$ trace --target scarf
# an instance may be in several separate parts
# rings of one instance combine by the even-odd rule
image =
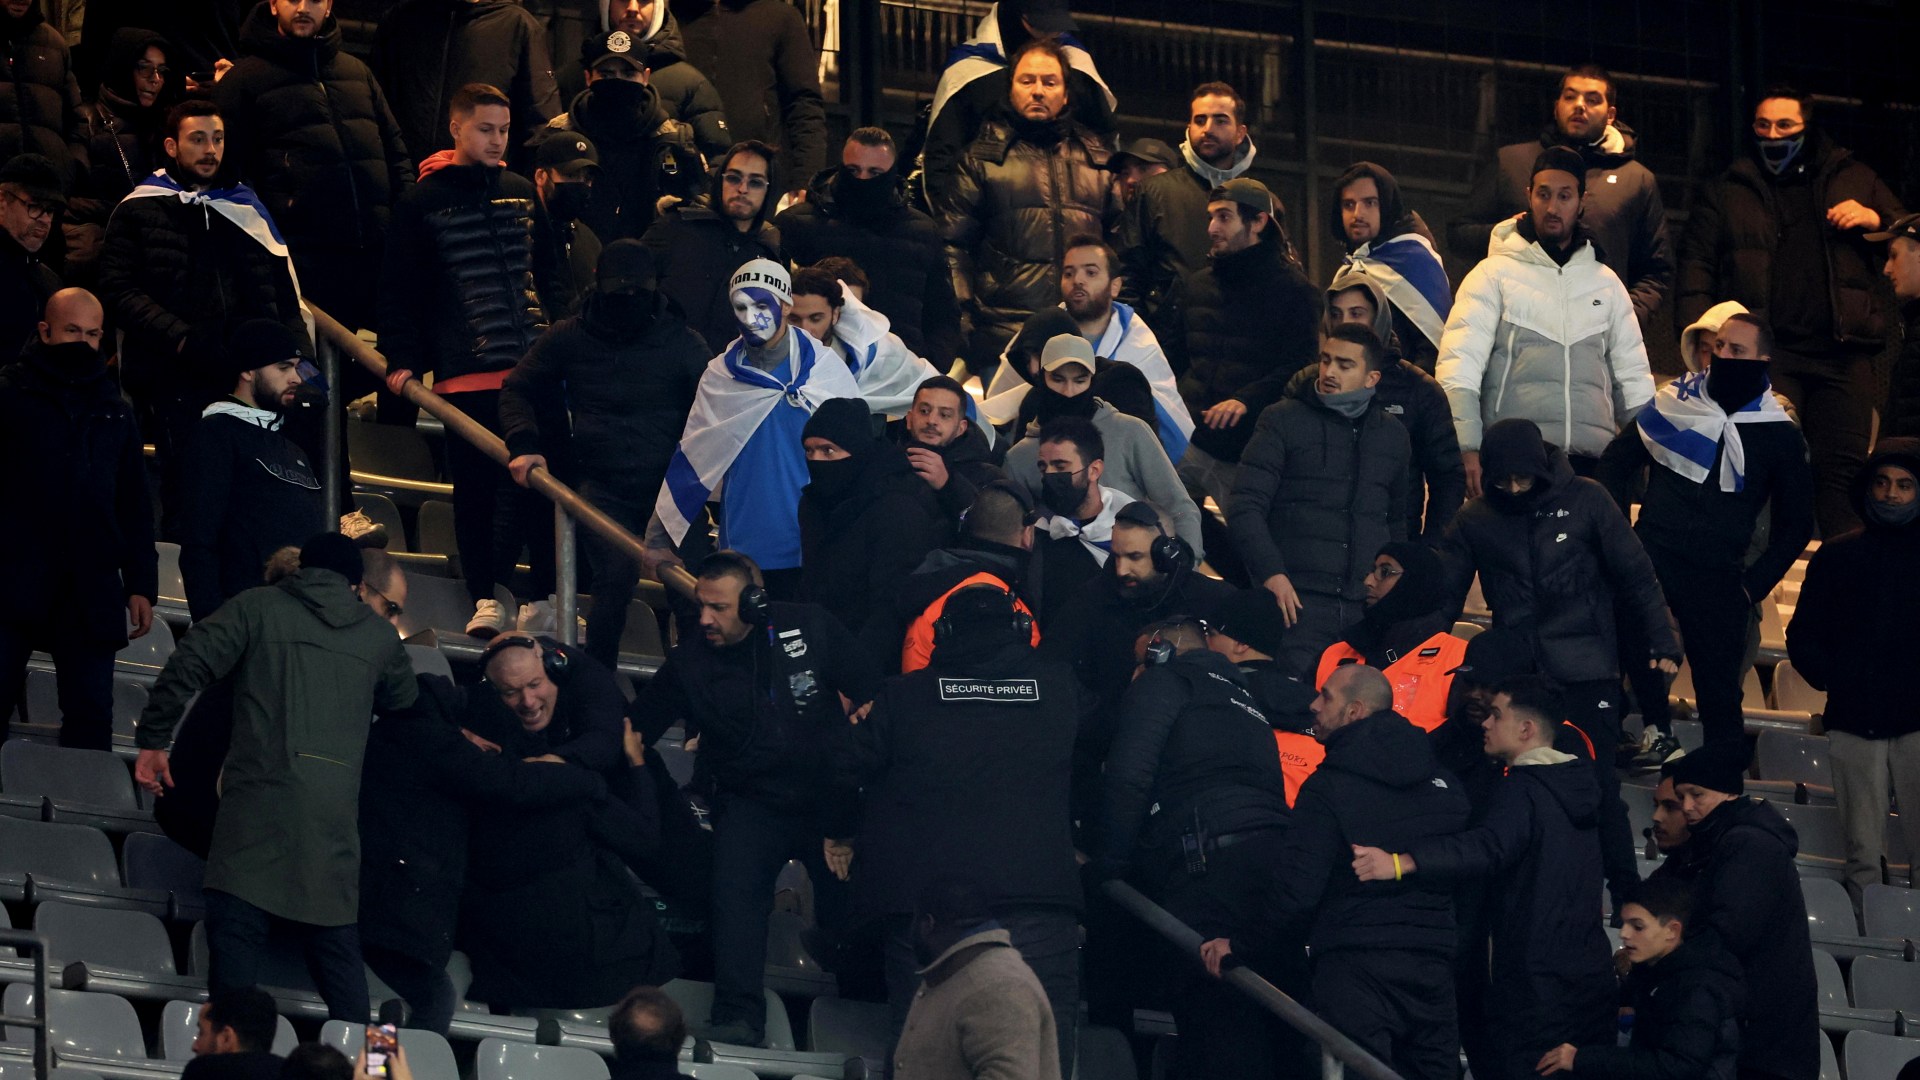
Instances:
[[[1346,257],[1343,266],[1365,273],[1381,286],[1393,308],[1404,314],[1427,339],[1437,347],[1452,306],[1452,289],[1440,258],[1429,240],[1415,232],[1407,232],[1375,244],[1362,245]]]
[[[1651,408],[1643,410],[1636,422],[1643,443],[1655,461],[1697,484],[1705,480],[1720,449],[1719,489],[1724,492],[1744,491],[1744,449],[1737,425],[1789,420],[1787,414],[1770,392],[1764,392],[1730,416],[1706,393],[1706,373],[1693,373],[1681,377],[1664,387],[1654,397]]]
[[[283,259],[296,296],[301,295],[297,274],[288,248],[266,209],[251,188],[241,182],[227,187],[196,191],[185,188],[163,168],[157,170],[128,194],[125,199],[161,197],[172,197],[187,205],[196,205],[216,211],[271,253]],[[303,300],[301,304],[301,313],[310,340],[314,340],[314,321]]]
[[[284,419],[282,414],[260,409],[230,397],[212,403],[204,408],[202,414],[203,418],[216,415],[228,415],[268,431],[279,431]]]
[[[1077,537],[1092,555],[1099,566],[1104,567],[1108,560],[1112,529],[1117,512],[1135,499],[1112,488],[1102,488],[1102,508],[1095,517],[1083,524],[1066,515],[1052,514],[1037,524],[1049,536],[1056,540]]]
[[[1244,156],[1236,156],[1235,163],[1223,170],[1208,164],[1197,156],[1189,141],[1183,141],[1180,150],[1188,166],[1198,175],[1208,182],[1210,188],[1217,187],[1244,174],[1252,167],[1257,151],[1250,135],[1244,142]]]

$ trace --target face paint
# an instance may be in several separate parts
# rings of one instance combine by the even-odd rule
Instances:
[[[750,287],[733,291],[729,296],[736,320],[741,327],[743,337],[753,345],[765,345],[780,333],[783,315],[778,299],[765,289]]]

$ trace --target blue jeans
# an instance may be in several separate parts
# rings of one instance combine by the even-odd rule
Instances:
[[[764,973],[769,919],[776,879],[787,861],[796,858],[806,867],[813,886],[817,924],[837,930],[844,907],[845,887],[825,866],[823,851],[824,832],[814,815],[776,809],[747,797],[724,793],[717,801],[714,823],[712,926],[715,989],[710,1017],[711,1025],[742,1023],[763,1036],[765,1025]]]
[[[323,927],[280,918],[232,894],[211,889],[205,891],[207,910],[206,926],[210,956],[209,991],[215,995],[258,985],[272,930],[297,940],[314,983],[328,1007],[329,1018],[365,1025],[370,1019],[369,996],[357,924]]]

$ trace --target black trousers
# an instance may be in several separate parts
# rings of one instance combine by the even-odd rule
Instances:
[[[329,1018],[365,1025],[370,1019],[369,996],[357,924],[323,927],[279,918],[232,894],[212,889],[206,890],[207,916],[206,925],[210,957],[209,990],[215,995],[258,985],[271,931],[277,928],[299,940],[313,981],[328,1007]]]
[[[374,946],[363,946],[364,959],[367,966],[405,1001],[411,1011],[405,1027],[433,1031],[443,1036],[447,1035],[455,1008],[455,989],[443,963],[437,965],[396,951]]]
[[[1840,353],[1817,357],[1793,354],[1777,347],[1769,367],[1773,387],[1788,398],[1796,409],[1808,444],[1816,485],[1815,508],[1820,537],[1830,539],[1860,525],[1849,494],[1853,478],[1865,462],[1872,430],[1872,410],[1877,397],[1870,353]]]
[[[1062,1076],[1071,1076],[1076,1048],[1080,995],[1079,956],[1079,927],[1076,912],[1064,907],[1027,906],[995,910],[995,917],[1044,988],[1056,1022]],[[914,953],[911,915],[892,915],[886,919],[885,954],[885,975],[893,1035],[896,1042],[921,981],[917,973],[920,966]]]
[[[627,623],[629,603],[641,575],[640,564],[625,552],[588,528],[575,530],[590,567],[593,603],[587,614],[587,654],[612,668],[617,666],[620,641]],[[581,483],[583,497],[637,536],[644,533],[653,509],[654,493],[638,493],[624,485],[588,478]]]
[[[1587,734],[1596,749],[1595,764],[1601,792],[1600,818],[1598,831],[1607,886],[1616,912],[1639,878],[1635,852],[1635,844],[1611,751],[1620,741],[1623,711],[1619,679],[1565,683],[1563,689],[1570,720]]]
[[[514,483],[506,468],[460,437],[450,435],[446,442],[447,470],[454,489],[455,539],[471,600],[493,599],[495,586],[510,583],[522,548],[527,549],[532,578],[532,600],[543,600],[555,590],[555,548],[552,507],[543,497]],[[446,399],[496,435],[502,432],[498,413],[499,391],[478,391],[447,394]]]
[[[105,649],[56,648],[52,650],[61,716],[59,742],[62,746],[103,750],[112,749],[112,726],[114,651]],[[33,647],[25,630],[0,622],[0,740],[6,739],[13,710],[23,697],[28,663]],[[44,723],[52,718],[36,716],[35,723]]]
[[[204,407],[201,403],[170,397],[151,399],[143,403],[147,433],[154,443],[157,463],[160,471],[160,500],[161,506],[160,539],[175,542],[179,541],[186,486],[187,451]]]
[[[1742,679],[1746,665],[1747,630],[1753,607],[1738,571],[1711,573],[1676,557],[1672,552],[1649,546],[1647,550],[1679,629],[1698,699],[1699,712],[1707,741],[1738,738],[1744,735]]]
[[[1379,949],[1351,949],[1317,956],[1311,973],[1314,1011],[1408,1080],[1458,1080],[1459,1062],[1453,971],[1450,959],[1442,954]]]

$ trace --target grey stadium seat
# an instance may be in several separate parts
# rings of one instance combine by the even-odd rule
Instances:
[[[436,675],[452,680],[453,674],[450,663],[444,654],[435,647],[408,643],[405,648],[416,675]]]
[[[0,1080],[35,1080],[35,1070],[31,1059],[26,1057],[0,1057]],[[50,1072],[47,1080],[103,1080],[99,1073],[79,1069],[55,1066]]]
[[[873,1063],[885,1063],[893,1040],[889,1008],[883,1004],[820,997],[811,1003],[808,1016],[809,1045],[814,1051],[838,1053],[850,1057],[861,1057]]]
[[[1838,882],[1825,879],[1803,879],[1800,884],[1812,934],[1816,937],[1861,937],[1859,925],[1855,917],[1850,897]]]
[[[1854,1003],[1858,1008],[1895,1009],[1920,1015],[1920,965],[1880,957],[1864,956],[1855,959],[1850,969],[1850,982]]]
[[[1804,874],[1809,861],[1843,863],[1846,856],[1845,835],[1838,808],[1832,807],[1775,802],[1774,806],[1794,829],[1799,841],[1797,858]]]
[[[57,970],[77,961],[132,973],[171,976],[177,974],[172,945],[163,924],[154,916],[140,912],[91,907],[51,901],[39,904],[34,913],[33,929],[47,939],[50,969]]]
[[[1755,753],[1755,770],[1761,778],[1813,784],[1828,788],[1833,787],[1828,740],[1824,736],[1802,735],[1771,729],[1763,729],[1758,735]]]
[[[461,1080],[450,1046],[443,1037],[432,1031],[401,1029],[399,1033],[400,1045],[415,1080]],[[357,1059],[364,1048],[365,1026],[330,1019],[322,1026],[319,1041],[340,1051],[351,1060]]]
[[[408,427],[352,421],[345,424],[350,462],[352,470],[390,478],[431,482],[440,479],[432,452],[425,439],[418,431]]]
[[[1920,939],[1920,891],[1879,884],[1870,884],[1863,891],[1862,900],[1863,916],[1868,935],[1878,937]]]
[[[391,553],[404,553],[409,550],[406,531],[399,511],[392,499],[380,493],[355,491],[353,495],[354,506],[375,525],[384,527],[388,539],[385,549]]]
[[[1850,1004],[1846,985],[1835,957],[1825,950],[1815,949],[1812,954],[1816,976],[1819,1025],[1825,1032],[1848,1032],[1861,1029],[1889,1035],[1895,1033],[1897,1020],[1894,1010],[1856,1007]],[[1876,957],[1865,956],[1855,959],[1856,966],[1863,960],[1870,960]]]
[[[677,1067],[694,1080],[759,1080],[754,1072],[742,1066],[720,1063],[689,1063],[683,1062]]]
[[[44,897],[130,908],[164,916],[167,910],[166,894],[123,888],[110,842],[101,830],[82,825],[24,821],[0,816],[0,900],[36,902]],[[32,879],[33,895],[29,898],[28,877]]]
[[[105,1063],[122,1062],[144,1066],[148,1061],[146,1047],[138,1017],[129,1001],[118,996],[51,989],[47,1004],[48,1037],[60,1058],[82,1057]],[[32,1015],[33,989],[30,984],[19,983],[8,986],[4,999],[6,1013],[13,1015]]]
[[[162,1011],[159,1027],[159,1045],[162,1059],[183,1062],[193,1059],[192,1044],[196,1034],[200,1003],[175,1000],[167,1003]],[[283,1056],[299,1043],[290,1021],[284,1016],[276,1016],[275,1036],[270,1052]]]
[[[575,1047],[534,1045],[495,1038],[480,1041],[476,1050],[474,1080],[609,1080],[609,1069],[605,1058],[590,1050]]]
[[[162,833],[135,833],[127,836],[122,848],[121,863],[123,880],[129,888],[169,892],[174,900],[174,917],[184,922],[198,921],[205,918],[205,900],[203,885],[206,863]]]
[[[162,619],[154,619],[148,634],[133,640],[116,654],[116,662],[123,665],[130,665],[156,675],[171,656],[175,646],[174,634],[168,624]]]
[[[46,797],[53,801],[55,820],[74,818],[117,832],[154,828],[151,813],[139,805],[129,768],[123,759],[109,751],[79,749],[10,740],[0,746],[0,790],[12,796]]]
[[[1920,1056],[1920,1039],[1902,1038],[1863,1031],[1854,1031],[1847,1034],[1844,1045],[1845,1074],[1848,1080],[1895,1080],[1903,1066]]]

